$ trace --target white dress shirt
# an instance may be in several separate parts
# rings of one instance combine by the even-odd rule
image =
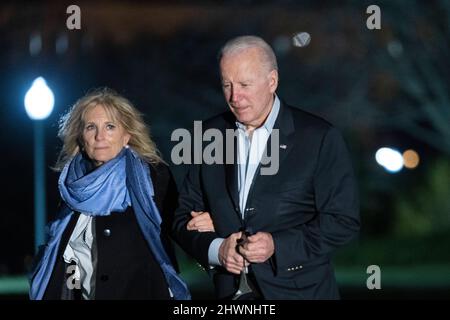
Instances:
[[[78,220],[63,254],[64,261],[67,263],[75,262],[77,266],[74,275],[76,281],[79,281],[81,287],[83,299],[88,300],[94,299],[95,295],[95,273],[94,275],[96,259],[94,235],[95,221],[93,217],[80,213]]]

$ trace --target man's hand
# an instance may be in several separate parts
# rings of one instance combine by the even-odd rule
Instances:
[[[239,274],[243,271],[244,267],[244,258],[237,252],[236,248],[237,244],[237,240],[241,237],[241,232],[237,232],[232,234],[227,238],[223,241],[219,249],[219,260],[222,266],[228,271],[235,274]],[[245,266],[247,266],[249,262],[245,262]]]
[[[274,253],[275,249],[273,239],[271,234],[266,232],[258,232],[253,235],[248,237],[246,243],[242,246],[239,247],[239,251],[246,260],[252,263],[262,263],[269,259]]]
[[[197,211],[191,211],[191,215],[192,217],[190,221],[188,222],[187,226],[187,230],[193,231],[204,232],[213,232],[215,231],[212,219],[211,218],[209,212],[200,211],[196,212]]]

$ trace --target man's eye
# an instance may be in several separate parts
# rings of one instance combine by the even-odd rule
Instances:
[[[224,84],[221,86],[225,89],[226,89],[230,88],[230,84]]]

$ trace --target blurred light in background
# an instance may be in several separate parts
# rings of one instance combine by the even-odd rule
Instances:
[[[29,47],[29,51],[31,56],[35,56],[37,55],[41,52],[42,46],[42,41],[41,36],[39,32],[35,32],[31,34],[30,38]]]
[[[62,55],[63,54],[67,51],[68,47],[68,37],[66,33],[62,33],[57,37],[55,45],[55,50],[58,55]]]
[[[300,32],[293,36],[292,42],[293,40],[293,45],[297,47],[303,47],[307,46],[310,42],[311,38],[310,34],[307,32]]]
[[[390,55],[394,58],[399,58],[403,53],[403,47],[401,43],[399,41],[393,40],[394,41],[390,41],[387,46],[387,49]]]
[[[47,85],[44,78],[38,77],[33,82],[32,86],[27,92],[24,99],[25,108],[28,115],[34,122],[34,196],[35,209],[34,222],[35,246],[35,252],[37,252],[39,246],[44,244],[45,238],[46,210],[45,169],[44,125],[44,121],[52,112],[54,105],[54,97],[53,93]]]
[[[47,85],[45,79],[41,77],[37,77],[33,82],[32,86],[27,92],[25,96],[24,102],[26,111],[29,117],[33,120],[42,120],[48,117],[51,113],[53,109],[54,103],[54,97],[53,93]]]
[[[403,165],[403,158],[401,153],[400,152],[396,150],[391,148],[384,147],[379,149],[376,153],[375,158],[378,164],[383,167],[389,172],[394,173],[398,172],[402,169]]]
[[[403,153],[403,158],[404,166],[409,169],[413,169],[417,167],[420,161],[420,160],[419,156],[417,152],[411,149],[407,150]]]
[[[291,45],[289,37],[288,37],[284,35],[280,35],[276,37],[272,44],[273,47],[276,53],[279,54],[284,55],[290,51]]]

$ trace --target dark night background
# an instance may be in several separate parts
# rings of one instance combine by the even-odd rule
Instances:
[[[216,54],[225,41],[234,36],[248,34],[260,35],[270,43],[278,56],[280,79],[278,95],[287,102],[321,116],[333,123],[342,131],[350,149],[360,187],[362,226],[360,238],[339,251],[335,260],[343,298],[450,298],[450,96],[449,92],[450,58],[450,1],[351,1],[268,1],[241,1],[39,1],[35,2],[7,1],[0,4],[0,122],[1,127],[0,254],[0,297],[25,299],[26,287],[25,275],[33,252],[34,173],[33,166],[33,124],[24,110],[23,97],[36,77],[43,76],[55,94],[55,108],[45,123],[45,140],[47,207],[48,220],[52,218],[58,201],[57,174],[50,169],[62,144],[56,137],[59,117],[79,98],[93,88],[109,86],[130,99],[145,116],[164,159],[170,162],[171,132],[177,128],[191,129],[194,120],[202,120],[227,109],[220,88]],[[413,148],[420,156],[420,164],[413,170],[404,168],[398,173],[390,174],[375,162],[375,152],[386,145],[402,151]],[[195,298],[209,298],[211,287],[207,276],[181,250],[182,275],[192,287]],[[366,7],[376,3],[381,9],[381,30],[368,30]],[[81,30],[68,30],[66,9],[72,3],[81,8]],[[381,290],[368,290],[366,267],[376,264],[381,268]],[[303,31],[311,34],[311,43],[305,47],[292,46],[292,35]],[[186,168],[172,165],[178,184],[182,180]],[[42,45],[38,51],[30,50],[30,41],[40,36]]]

